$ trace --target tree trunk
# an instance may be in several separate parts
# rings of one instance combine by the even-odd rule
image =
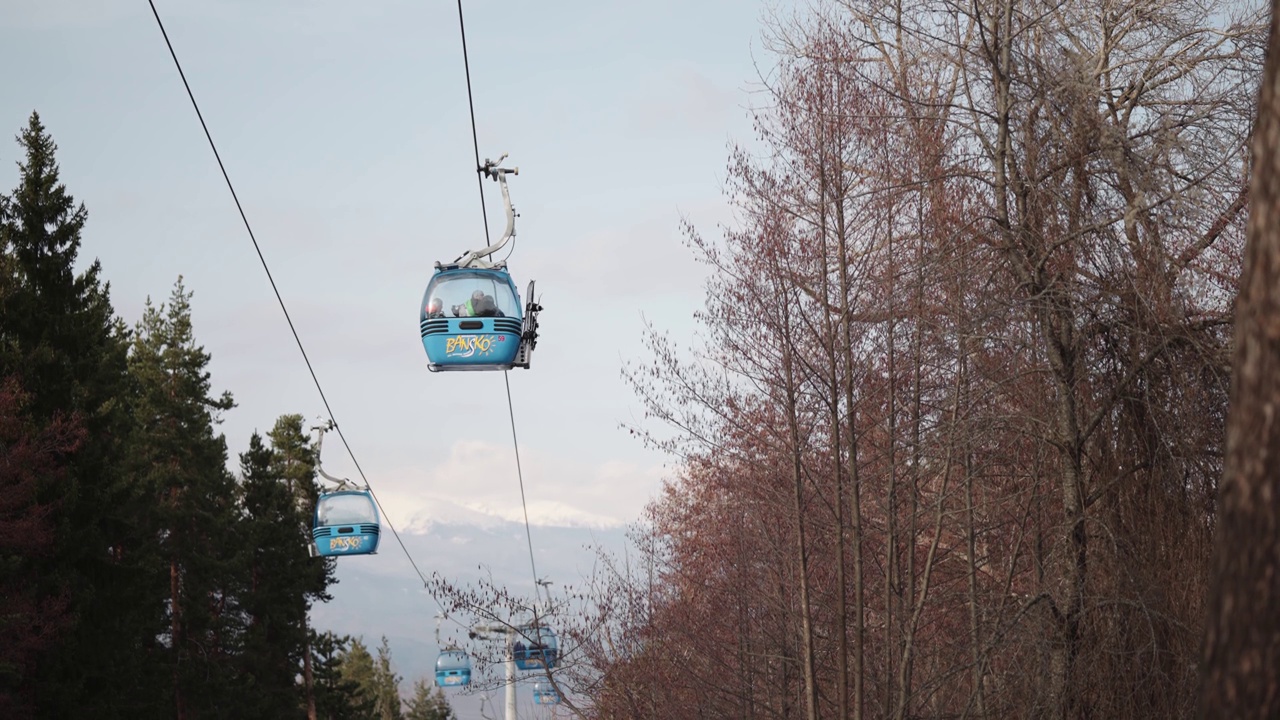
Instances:
[[[307,716],[308,720],[317,720],[317,712],[315,699],[313,673],[312,670],[312,655],[309,635],[309,631],[307,634],[308,639],[304,642],[303,665],[303,673],[307,712]],[[306,632],[307,624],[304,619],[304,632]]]
[[[174,654],[173,675],[176,720],[185,720],[186,715],[183,696],[180,672],[184,641],[182,635],[180,585],[180,578],[177,560],[172,560],[170,566],[171,596],[171,641]]]
[[[1064,449],[1059,477],[1063,512],[1062,547],[1069,549],[1061,560],[1055,576],[1061,581],[1061,593],[1051,593],[1052,608],[1057,634],[1050,651],[1050,689],[1053,717],[1065,720],[1075,717],[1075,709],[1079,698],[1075,679],[1077,659],[1080,649],[1088,555],[1088,538],[1084,514],[1084,474],[1082,460],[1082,438],[1075,398],[1078,359],[1073,351],[1074,341],[1063,337],[1072,332],[1073,323],[1067,310],[1062,309],[1057,312],[1048,311],[1040,324],[1048,350],[1058,396],[1056,400],[1058,445]]]
[[[821,270],[820,294],[823,311],[823,342],[829,375],[827,384],[832,468],[834,475],[834,498],[836,586],[837,593],[835,619],[837,691],[837,717],[846,720],[849,716],[849,654],[847,620],[847,598],[844,497],[845,493],[844,469],[841,462],[842,438],[840,378],[841,368],[837,351],[838,335],[832,321],[832,296],[830,284],[830,254],[829,235],[832,230],[828,210],[833,194],[829,190],[829,167],[826,159],[830,141],[824,127],[818,138],[819,153],[819,218]],[[844,234],[843,219],[839,208],[843,201],[843,186],[837,180],[834,201],[837,207],[835,232]],[[844,318],[841,312],[836,321],[843,323]],[[846,365],[845,372],[852,372],[852,365]],[[840,283],[842,290],[847,282],[843,279]]]
[[[784,317],[784,341],[783,355],[784,387],[791,456],[791,468],[794,491],[794,507],[796,523],[796,541],[801,619],[802,665],[805,690],[806,716],[807,720],[817,720],[818,712],[815,666],[814,632],[811,609],[806,528],[804,516],[804,483],[797,403],[792,341],[790,319]]]
[[[1253,140],[1253,168],[1246,252],[1236,311],[1234,371],[1230,396],[1225,473],[1220,489],[1216,544],[1202,669],[1201,718],[1267,718],[1280,716],[1280,556],[1280,425],[1275,418],[1280,398],[1280,40],[1277,29],[1280,0],[1273,0],[1270,35]]]
[[[839,281],[841,348],[844,356],[845,374],[842,381],[848,428],[848,455],[846,476],[850,484],[850,530],[852,534],[854,625],[851,710],[853,720],[862,720],[864,700],[865,634],[865,608],[862,545],[863,536],[860,477],[858,470],[858,437],[856,431],[856,409],[853,377],[856,366],[852,338],[847,236],[847,225],[842,203],[836,203],[836,229]]]

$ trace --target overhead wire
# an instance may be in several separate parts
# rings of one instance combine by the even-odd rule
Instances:
[[[480,160],[476,119],[465,32],[465,24],[463,14],[462,0],[457,0],[457,4],[465,74],[470,114],[470,119],[476,169],[486,244],[490,243],[490,234],[485,206],[485,201],[483,189],[483,181],[484,175]]]
[[[541,602],[540,585],[540,579],[537,574],[532,540],[520,459],[518,442],[508,372],[504,370],[504,374],[509,412],[511,419],[511,424],[517,471],[519,482],[526,535],[534,581],[535,598]],[[535,606],[534,613],[536,620],[537,610]]]
[[[537,602],[541,602],[540,579],[537,573],[526,499],[512,399],[509,380],[509,371],[504,370],[503,374],[511,423],[514,450],[522,504],[522,508],[532,574],[534,582],[535,604],[533,610],[535,621],[538,613]],[[475,160],[478,174],[481,208],[484,223],[486,244],[490,244],[490,237],[483,191],[483,170],[479,158],[478,134],[476,128],[476,117],[466,41],[464,16],[462,0],[457,0],[459,24],[462,47]],[[508,252],[507,258],[514,251],[514,245]]]
[[[151,10],[225,182],[299,350],[331,423],[387,525],[424,587],[429,587],[429,582],[386,513],[342,429],[333,411],[273,276],[214,140],[153,0],[148,0]],[[508,371],[504,371],[504,375],[528,549],[536,599],[541,602],[540,579],[537,574],[535,556],[528,513]],[[480,163],[473,94],[469,67],[462,2],[458,0],[459,24],[462,43],[474,151],[486,244],[490,237],[484,200],[482,167]],[[533,611],[535,620],[538,612],[536,602]]]
[[[188,81],[153,0],[148,0],[149,4],[208,142],[246,230],[250,238],[295,341],[321,399],[334,430],[341,440],[348,454],[378,507],[385,521],[425,588],[429,583],[396,529],[387,516],[334,415],[329,402],[290,315],[242,205]]]

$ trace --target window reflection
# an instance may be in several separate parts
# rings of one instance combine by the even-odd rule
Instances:
[[[451,272],[436,276],[425,292],[422,313],[423,318],[480,317],[521,317],[519,303],[510,285],[500,276],[490,273],[468,272]]]
[[[376,523],[377,519],[374,505],[368,496],[360,493],[332,495],[322,500],[317,512],[319,525],[324,526],[343,525],[367,523]]]

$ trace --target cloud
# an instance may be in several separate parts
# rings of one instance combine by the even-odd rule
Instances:
[[[495,529],[503,522],[524,524],[524,511],[514,455],[510,445],[474,439],[455,441],[442,461],[431,467],[392,472],[375,487],[392,522],[421,533],[441,524],[464,524]],[[615,460],[592,463],[525,449],[522,453],[525,498],[531,525],[567,528],[620,528],[635,520],[640,509],[656,494],[665,472],[661,465],[643,465]]]

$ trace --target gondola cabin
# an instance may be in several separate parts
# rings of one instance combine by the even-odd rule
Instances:
[[[313,536],[316,554],[320,556],[337,556],[371,554],[376,552],[380,535],[380,525],[377,507],[369,491],[343,490],[321,495],[317,501],[313,521]]]
[[[558,657],[558,643],[556,635],[550,628],[539,625],[527,625],[519,629],[513,647],[514,660],[519,669],[526,670],[554,668]]]
[[[436,685],[440,687],[460,687],[469,685],[471,681],[471,662],[468,654],[454,647],[450,647],[441,652],[436,663]]]
[[[533,699],[535,704],[544,705],[550,705],[559,704],[561,701],[560,695],[550,683],[544,682],[535,682],[533,689]]]
[[[515,367],[528,367],[528,352],[522,353],[522,340],[526,334],[523,309],[514,282],[504,268],[462,268],[455,266],[439,266],[424,292],[420,315],[421,338],[433,371],[480,370],[503,370]]]

